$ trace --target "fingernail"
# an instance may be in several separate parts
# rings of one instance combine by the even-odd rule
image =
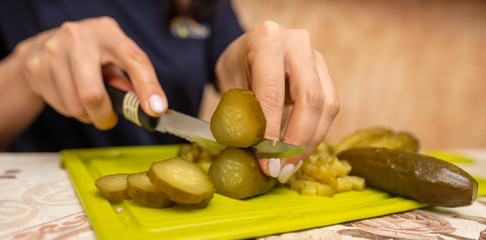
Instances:
[[[303,160],[300,160],[296,166],[295,165],[294,171],[292,175],[296,173],[301,167],[303,164]]]
[[[163,101],[161,97],[160,96],[155,94],[156,95],[152,95],[149,99],[149,103],[151,110],[155,113],[161,113],[165,111],[166,110],[166,106]]]
[[[293,174],[295,166],[294,164],[287,164],[282,168],[278,177],[279,182],[284,183],[286,183]]]
[[[272,177],[277,178],[279,176],[281,167],[280,164],[280,159],[276,158],[270,158],[268,162],[268,172]]]

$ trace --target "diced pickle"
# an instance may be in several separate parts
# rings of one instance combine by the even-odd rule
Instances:
[[[150,206],[160,208],[164,208],[172,206],[174,202],[170,200],[167,196],[158,189],[153,186],[153,185],[147,176],[145,171],[138,173],[132,174],[127,177],[127,184],[128,192],[131,198],[135,200]]]
[[[237,147],[246,148],[256,144],[263,140],[266,127],[266,120],[259,102],[254,93],[248,90],[238,89],[230,89],[224,93],[216,109],[211,118],[210,127],[213,135],[218,142],[229,147]]]
[[[95,181],[95,185],[99,191],[103,196],[109,200],[117,201],[118,200],[129,199],[130,197],[128,193],[127,186],[127,176],[130,174],[123,173],[118,174],[112,174],[104,176],[99,178]]]
[[[225,196],[237,199],[242,199],[265,193],[272,189],[276,182],[275,178],[272,178],[264,175],[260,168],[257,160],[251,151],[247,149],[228,147],[215,159],[210,168],[208,173],[212,180],[215,186],[216,192]]]
[[[212,198],[214,193],[214,186],[209,177],[200,167],[193,163],[181,158],[171,158],[171,159],[160,161],[152,164],[147,174],[147,175],[154,186],[159,189],[169,197],[169,199],[181,204],[198,204]]]

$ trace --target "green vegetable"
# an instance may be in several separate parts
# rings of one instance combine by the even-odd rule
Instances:
[[[265,193],[272,189],[276,182],[276,179],[264,175],[260,169],[257,159],[255,158],[250,150],[246,149],[228,147],[222,152],[220,156],[215,159],[210,168],[208,173],[215,186],[216,192],[222,195],[237,199],[242,199]]]
[[[347,161],[351,164],[352,168],[351,174],[365,178],[367,185],[401,196],[409,198],[432,205],[447,207],[453,207],[464,206],[472,204],[475,200],[478,188],[478,183],[466,172],[460,168],[448,162],[429,156],[409,151],[383,148],[365,147],[346,149],[338,155],[338,158]]]
[[[230,89],[224,93],[215,111],[212,116],[210,123],[211,131],[217,142],[230,147],[237,147],[246,148],[256,144],[263,140],[266,127],[266,120],[259,102],[254,93],[248,90],[238,89]]]

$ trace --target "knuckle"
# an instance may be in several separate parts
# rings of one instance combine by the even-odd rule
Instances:
[[[304,103],[312,109],[315,110],[320,110],[323,108],[324,104],[324,99],[322,90],[319,88],[307,88],[304,93],[303,100]]]
[[[338,99],[336,98],[329,98],[331,99],[327,99],[324,107],[326,112],[331,116],[335,116],[339,113],[340,109],[340,104]]]
[[[129,59],[132,63],[139,64],[146,64],[150,63],[150,60],[147,54],[139,47],[138,47],[134,42],[130,41],[127,43],[128,55]]]
[[[25,72],[30,76],[37,76],[39,75],[42,68],[41,60],[39,55],[35,55],[30,57],[25,61]]]
[[[88,105],[99,105],[104,99],[104,94],[101,89],[93,88],[90,88],[86,89],[82,90],[84,91],[80,91],[80,97],[81,101]]]
[[[259,96],[259,100],[262,106],[263,107],[270,110],[279,109],[283,108],[284,104],[283,100],[285,96],[285,94],[280,87],[274,84],[269,84],[265,86],[264,85],[262,90],[263,94]],[[283,99],[280,102],[279,99]]]
[[[271,21],[267,20],[257,25],[252,29],[251,33],[259,38],[263,40],[268,39],[273,39],[277,37],[280,37],[281,33],[281,28],[279,24],[273,21]]]
[[[59,30],[61,34],[65,37],[71,38],[72,39],[76,39],[80,32],[81,28],[80,24],[76,22],[68,21],[69,22],[65,22],[60,26]]]
[[[56,54],[56,53],[59,48],[57,40],[53,38],[49,38],[51,39],[46,40],[42,46],[42,51],[51,56]]]
[[[109,27],[118,26],[118,25],[117,21],[113,18],[108,16],[103,16],[96,18],[96,21],[100,24]]]

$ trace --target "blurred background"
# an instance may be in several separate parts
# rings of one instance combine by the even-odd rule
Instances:
[[[341,109],[327,137],[334,142],[359,129],[377,126],[387,127],[399,131],[408,131],[419,138],[422,149],[469,148],[486,148],[486,1],[476,0],[364,0],[360,1],[344,0],[233,0],[233,4],[242,25],[247,29],[265,20],[273,20],[286,27],[307,29],[311,35],[313,46],[323,54],[337,89]],[[209,120],[219,98],[210,87],[205,95],[200,117]]]

